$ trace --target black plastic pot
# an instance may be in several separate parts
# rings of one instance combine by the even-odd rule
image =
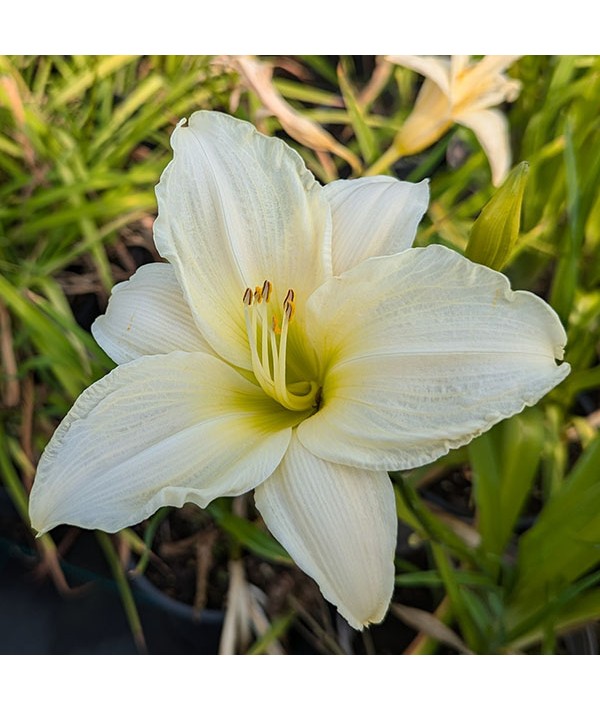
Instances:
[[[217,654],[224,620],[224,611],[207,609],[197,613],[192,606],[171,598],[160,590],[142,575],[131,577],[131,583],[136,598],[146,609],[146,613],[152,610],[154,617],[159,616],[163,621],[163,633],[181,648],[181,653],[196,654]],[[154,641],[154,632],[147,631],[149,652],[153,651]]]
[[[0,654],[137,654],[137,650],[127,620],[118,590],[93,532],[81,531],[62,565],[67,581],[78,592],[69,596],[60,595],[51,579],[38,579],[35,573],[40,555],[35,548],[32,534],[15,509],[5,489],[0,486]],[[149,654],[217,654],[224,612],[207,610],[196,620],[192,608],[169,598],[143,577],[131,581]],[[54,539],[59,540],[65,531],[57,530]]]

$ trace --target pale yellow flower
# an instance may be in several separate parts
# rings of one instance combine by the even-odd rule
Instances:
[[[469,56],[457,55],[446,58],[406,55],[386,56],[387,61],[412,69],[426,77],[419,92],[414,108],[395,138],[394,147],[399,155],[411,155],[426,149],[441,137],[457,122],[473,131],[486,154],[490,163],[493,183],[499,185],[508,172],[511,162],[508,124],[503,111],[492,108],[506,101],[514,101],[520,92],[520,83],[505,76],[504,72],[519,56],[487,56],[478,61],[469,62]]]
[[[538,296],[511,291],[506,277],[441,246],[410,248],[428,201],[428,183],[411,184],[380,176],[318,185],[295,151],[279,140],[261,135],[249,124],[219,113],[197,112],[172,137],[174,155],[157,188],[159,216],[155,224],[155,246],[168,263],[148,264],[113,290],[106,315],[95,321],[92,334],[119,367],[84,391],[55,433],[40,461],[30,500],[31,524],[42,533],[63,522],[112,532],[144,520],[161,506],[207,505],[217,497],[238,495],[255,489],[255,502],[268,528],[355,628],[383,619],[393,591],[397,524],[394,491],[387,472],[424,465],[537,400],[568,375],[568,364],[557,365],[567,337],[555,313]]]

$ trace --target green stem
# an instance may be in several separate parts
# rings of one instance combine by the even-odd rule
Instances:
[[[455,573],[443,547],[436,543],[429,541],[436,566],[445,584],[447,595],[451,605],[451,612],[456,618],[459,624],[462,634],[468,647],[473,650],[479,649],[477,630],[465,602],[455,577]]]
[[[387,172],[391,167],[395,163],[402,157],[396,148],[394,144],[392,144],[385,153],[368,168],[363,173],[364,176],[375,176]]]
[[[103,551],[110,568],[122,600],[123,606],[134,641],[139,652],[144,653],[147,651],[146,645],[141,622],[130,586],[116,551],[109,535],[101,531],[96,531],[97,539]]]
[[[145,547],[139,561],[134,570],[134,575],[140,575],[144,573],[149,562],[151,553],[153,540],[159,525],[168,515],[170,511],[170,507],[163,507],[156,512],[152,517],[144,534],[144,541]]]
[[[0,432],[0,479],[4,482],[7,492],[19,514],[26,524],[30,526],[28,510],[28,498],[24,486],[13,465],[8,452],[8,443],[4,433]]]

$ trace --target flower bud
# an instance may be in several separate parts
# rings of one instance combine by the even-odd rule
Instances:
[[[521,162],[509,175],[505,181],[483,208],[480,214],[473,225],[465,253],[466,257],[473,261],[487,266],[493,269],[500,270],[509,260],[518,237],[522,202],[529,166],[527,162]]]

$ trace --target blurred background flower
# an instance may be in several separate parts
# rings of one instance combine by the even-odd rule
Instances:
[[[443,58],[408,55],[391,55],[386,57],[387,61],[410,69],[423,75],[425,79],[417,97],[414,108],[394,139],[392,151],[399,157],[418,153],[429,147],[445,134],[456,123],[461,124],[474,132],[489,160],[494,185],[499,185],[505,177],[511,164],[511,156],[508,121],[502,111],[494,107],[513,101],[518,97],[521,86],[520,82],[506,77],[504,71],[517,60],[519,56],[487,56],[477,61],[470,61],[467,55],[454,55],[448,58]]]

